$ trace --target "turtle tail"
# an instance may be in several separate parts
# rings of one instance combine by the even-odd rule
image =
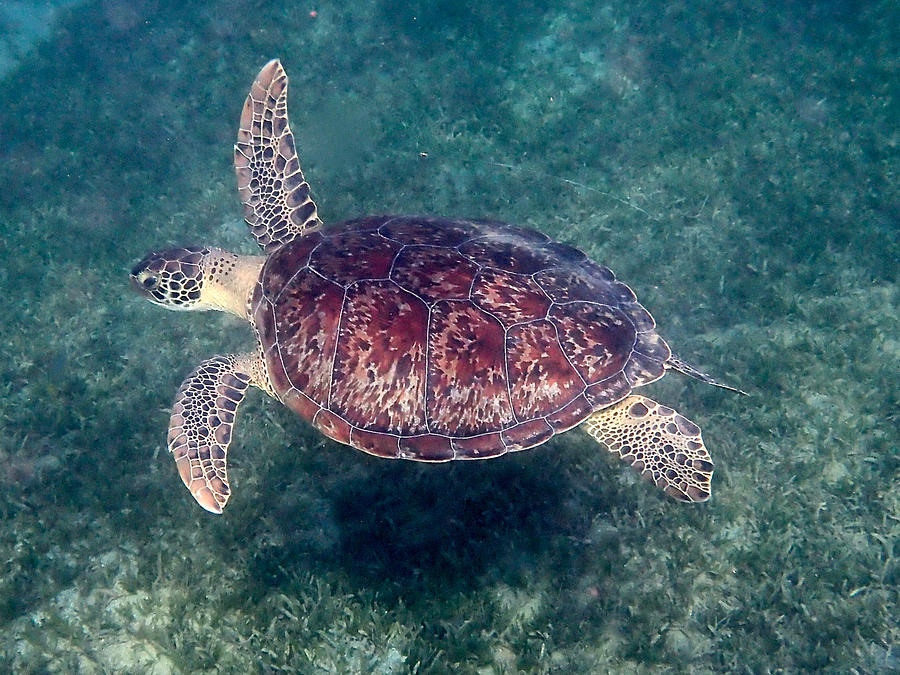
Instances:
[[[716,380],[711,376],[699,370],[677,356],[672,352],[665,364],[666,368],[674,370],[693,378],[714,386],[746,396],[750,395],[740,389],[722,383]]]

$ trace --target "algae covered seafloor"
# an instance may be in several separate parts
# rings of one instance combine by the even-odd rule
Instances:
[[[900,666],[900,431],[900,291],[900,10],[895,2],[601,3],[389,2],[325,5],[243,2],[86,2],[57,13],[49,33],[2,75],[0,117],[0,387],[0,670],[15,672],[270,672],[479,673],[896,671]],[[695,507],[669,501],[576,430],[539,449],[489,462],[429,466],[378,460],[321,439],[309,426],[257,392],[243,405],[229,462],[234,495],[221,518],[202,512],[181,484],[164,446],[169,404],[184,374],[211,354],[247,349],[250,330],[228,316],[164,313],[129,292],[127,270],[149,249],[173,243],[214,243],[253,253],[240,217],[230,160],[241,103],[259,66],[280,56],[292,78],[291,110],[300,156],[324,219],[334,221],[372,211],[495,217],[528,225],[586,250],[632,286],[680,355],[751,394],[743,398],[672,375],[647,390],[700,424],[717,465],[712,501]]]

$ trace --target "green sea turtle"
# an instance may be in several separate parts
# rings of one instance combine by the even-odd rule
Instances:
[[[143,297],[170,309],[219,309],[250,321],[258,341],[253,352],[209,358],[188,375],[178,391],[169,423],[168,445],[183,481],[202,508],[220,514],[230,495],[226,459],[236,412],[250,384],[282,402],[330,438],[376,456],[436,462],[494,457],[540,444],[577,424],[671,496],[684,501],[708,500],[713,464],[696,425],[673,410],[632,392],[673,369],[713,384],[719,384],[675,357],[655,329],[655,322],[628,287],[580,251],[530,230],[493,221],[401,216],[370,216],[323,227],[301,170],[287,114],[288,77],[277,59],[263,66],[244,104],[233,158],[246,222],[266,256],[239,256],[214,247],[178,248],[151,253],[133,268],[130,279]]]

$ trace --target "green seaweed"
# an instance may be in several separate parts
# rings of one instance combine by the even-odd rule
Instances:
[[[0,236],[0,373],[0,660],[11,672],[364,672],[391,673],[895,671],[898,667],[900,501],[898,228],[900,197],[895,3],[671,4],[523,3],[483,9],[476,3],[350,3],[338,8],[257,2],[115,3],[98,1],[69,6],[41,41],[2,77]],[[129,292],[127,271],[147,250],[175,242],[216,244],[252,253],[242,222],[231,168],[231,147],[243,98],[259,66],[280,56],[291,77],[291,112],[301,160],[325,220],[390,211],[493,217],[529,225],[586,250],[632,286],[679,354],[752,394],[741,398],[671,374],[648,391],[700,423],[716,465],[711,502],[697,507],[669,502],[575,430],[527,453],[487,462],[430,466],[380,461],[325,440],[286,410],[256,393],[243,405],[230,458],[234,495],[223,517],[206,515],[182,487],[164,445],[168,406],[182,377],[203,358],[250,345],[250,329],[227,316],[166,314]]]

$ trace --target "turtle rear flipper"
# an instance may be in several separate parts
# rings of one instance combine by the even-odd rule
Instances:
[[[644,477],[662,489],[670,496],[682,501],[701,502],[709,499],[714,465],[703,443],[699,427],[670,408],[638,395],[631,395],[618,403],[594,413],[583,422],[582,429],[628,463]]]
[[[256,355],[229,355],[214,357],[203,362],[186,377],[177,394],[170,419],[168,438],[168,446],[175,459],[180,476],[198,503],[205,509],[213,513],[221,513],[230,495],[230,489],[227,476],[226,457],[231,438],[236,411],[252,381],[252,361]]]

